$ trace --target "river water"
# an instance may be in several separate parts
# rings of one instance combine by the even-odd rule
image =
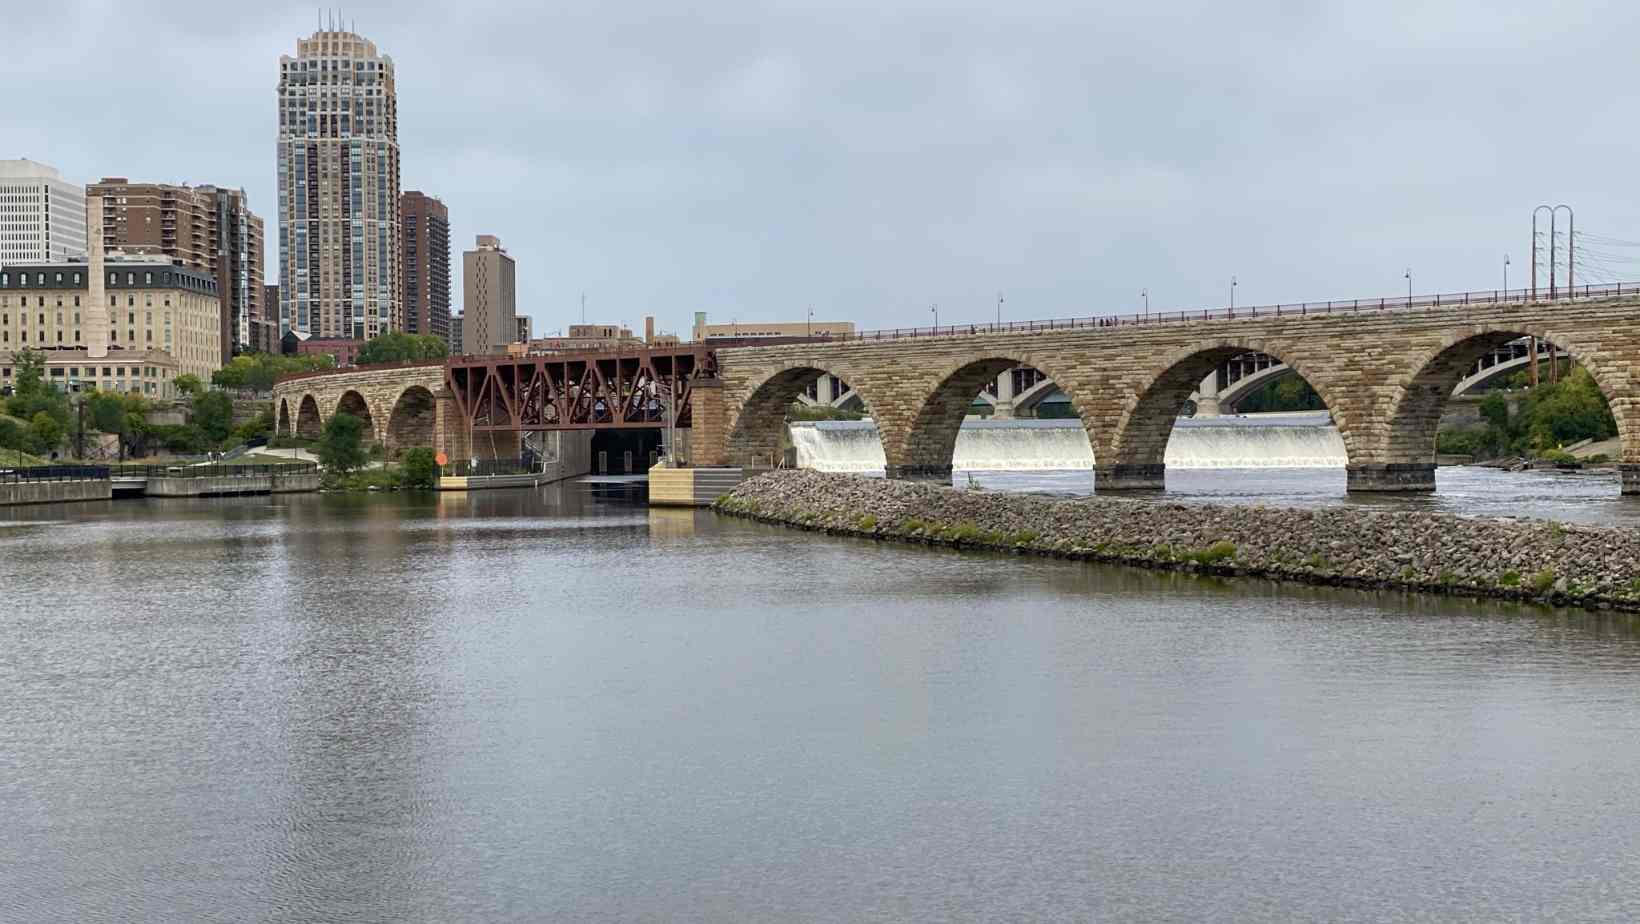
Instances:
[[[632,487],[571,483],[534,492],[140,501],[0,510],[0,921],[908,920],[1633,920],[1640,912],[1640,636],[1630,619],[1461,601],[1311,589],[831,539],[693,512],[645,509]]]

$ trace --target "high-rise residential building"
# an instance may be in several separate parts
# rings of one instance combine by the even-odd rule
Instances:
[[[464,314],[459,311],[454,311],[451,316],[449,346],[449,353],[453,356],[464,355]]]
[[[303,336],[362,339],[403,328],[398,214],[400,175],[393,59],[378,53],[374,44],[350,31],[322,30],[298,41],[296,57],[281,56],[278,92],[278,198],[281,332],[293,330]]]
[[[102,238],[105,247],[133,254],[164,255],[173,263],[215,275],[222,306],[218,346],[224,363],[236,353],[255,349],[254,323],[271,310],[264,301],[263,278],[264,231],[262,219],[250,211],[245,191],[220,187],[135,183],[123,177],[107,177],[87,187],[86,195],[100,199],[103,205]]]
[[[419,191],[406,191],[400,197],[400,234],[402,253],[400,262],[403,275],[403,306],[404,330],[409,333],[431,335],[450,341],[450,308],[449,222],[447,209],[440,200]]]
[[[61,261],[73,257],[83,257],[87,252],[85,191],[80,185],[63,181],[58,169],[26,159],[0,160],[0,265]]]
[[[466,353],[480,355],[504,352],[516,333],[516,277],[514,260],[507,254],[497,237],[490,235],[477,235],[475,249],[464,252],[464,285],[463,348]]]

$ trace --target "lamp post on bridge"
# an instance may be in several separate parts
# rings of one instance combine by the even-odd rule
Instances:
[[[933,303],[930,308],[933,318],[933,326],[934,332],[937,332],[939,325],[938,312],[937,303]]]
[[[813,308],[811,303],[807,310],[807,336],[811,338],[813,337],[812,328]]]
[[[1141,296],[1143,300],[1143,306],[1144,316],[1147,322],[1148,321],[1149,309],[1149,298],[1148,287],[1141,290]]]
[[[1503,268],[1503,289],[1505,297],[1507,297],[1508,289],[1508,271],[1510,264],[1510,259],[1507,253],[1504,255]]]
[[[1235,307],[1235,295],[1238,282],[1236,275],[1232,275],[1230,287],[1230,310],[1233,315]]]
[[[1407,282],[1407,305],[1410,307],[1412,300],[1412,279],[1410,267],[1407,267],[1404,272],[1404,277]]]
[[[1003,293],[999,292],[997,296],[996,324],[999,330],[1001,326],[1001,318],[1003,302],[1004,302]]]

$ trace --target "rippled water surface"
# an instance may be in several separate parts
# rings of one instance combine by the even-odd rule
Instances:
[[[508,920],[1634,920],[1640,907],[1640,636],[1627,618],[1205,579],[840,540],[633,504],[629,486],[461,495],[142,501],[0,511],[0,920],[399,921]]]
[[[1347,494],[1343,469],[1269,468],[1209,470],[1168,469],[1166,500],[1188,503],[1253,503],[1274,506],[1307,507],[1336,504],[1416,509],[1483,517],[1533,517],[1600,525],[1640,525],[1640,496],[1622,496],[1616,472],[1572,472],[1538,471],[1514,473],[1476,466],[1457,466],[1436,469],[1437,491],[1431,494]],[[952,479],[955,486],[977,485],[989,489],[1071,496],[1093,494],[1093,479],[1090,472],[1055,471],[1047,472],[957,472]]]

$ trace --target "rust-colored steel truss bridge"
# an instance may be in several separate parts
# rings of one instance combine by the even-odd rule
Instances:
[[[452,357],[445,368],[446,381],[465,424],[470,432],[665,427],[668,423],[668,403],[676,394],[676,427],[689,427],[693,384],[700,379],[717,377],[714,352],[698,344],[677,347],[594,353]]]

